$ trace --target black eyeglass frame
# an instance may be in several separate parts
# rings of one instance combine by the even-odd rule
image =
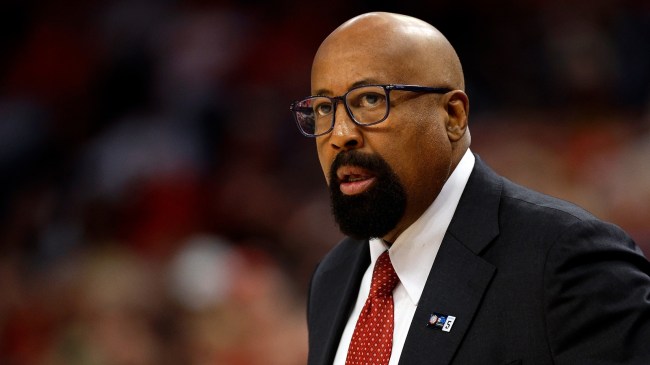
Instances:
[[[335,116],[338,102],[341,101],[345,107],[346,111],[354,123],[360,126],[371,126],[382,122],[387,119],[390,113],[390,91],[394,90],[399,91],[407,91],[423,93],[445,94],[453,91],[453,89],[442,87],[430,87],[417,85],[399,84],[369,84],[355,87],[349,90],[344,95],[331,97],[322,95],[316,95],[310,96],[292,103],[289,108],[293,115],[298,128],[303,135],[307,137],[317,137],[328,134],[334,129],[335,123]],[[354,90],[366,87],[380,87],[384,89],[386,96],[386,112],[383,118],[375,122],[369,123],[361,123],[355,118],[346,101],[347,95]],[[322,97],[330,99],[333,107],[331,127],[324,132],[317,134],[311,134],[304,131],[297,116],[297,104],[311,98]]]

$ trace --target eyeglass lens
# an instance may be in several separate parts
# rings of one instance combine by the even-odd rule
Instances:
[[[366,86],[353,89],[343,96],[347,108],[356,122],[363,125],[377,123],[385,118],[388,110],[387,97],[385,89],[380,86]],[[293,109],[298,124],[302,131],[309,135],[318,135],[326,133],[333,127],[336,105],[336,99],[325,97],[316,96],[307,98],[297,103]]]

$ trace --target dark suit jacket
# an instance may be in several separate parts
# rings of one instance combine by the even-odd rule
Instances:
[[[650,264],[632,240],[616,226],[603,222],[576,206],[521,187],[496,174],[478,159],[430,272],[421,298],[412,321],[400,359],[402,365],[433,364],[650,364]],[[362,276],[370,262],[368,243],[346,238],[321,261],[312,278],[308,307],[309,345],[309,365],[332,364],[341,334],[357,295]],[[451,332],[445,332],[426,326],[433,312],[456,316]]]

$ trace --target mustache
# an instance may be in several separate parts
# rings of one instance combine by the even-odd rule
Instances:
[[[378,155],[359,152],[359,151],[352,150],[338,153],[331,165],[329,173],[330,180],[330,184],[338,184],[337,170],[343,166],[357,166],[376,173],[384,173],[388,165],[384,159]]]

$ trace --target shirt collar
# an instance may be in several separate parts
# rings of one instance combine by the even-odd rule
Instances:
[[[413,304],[417,305],[425,285],[431,267],[435,259],[445,233],[450,223],[459,201],[475,163],[475,157],[468,149],[434,201],[420,217],[399,236],[390,248],[389,252],[392,264],[400,280]],[[382,239],[376,238],[370,240],[371,268],[380,254],[388,248]]]

